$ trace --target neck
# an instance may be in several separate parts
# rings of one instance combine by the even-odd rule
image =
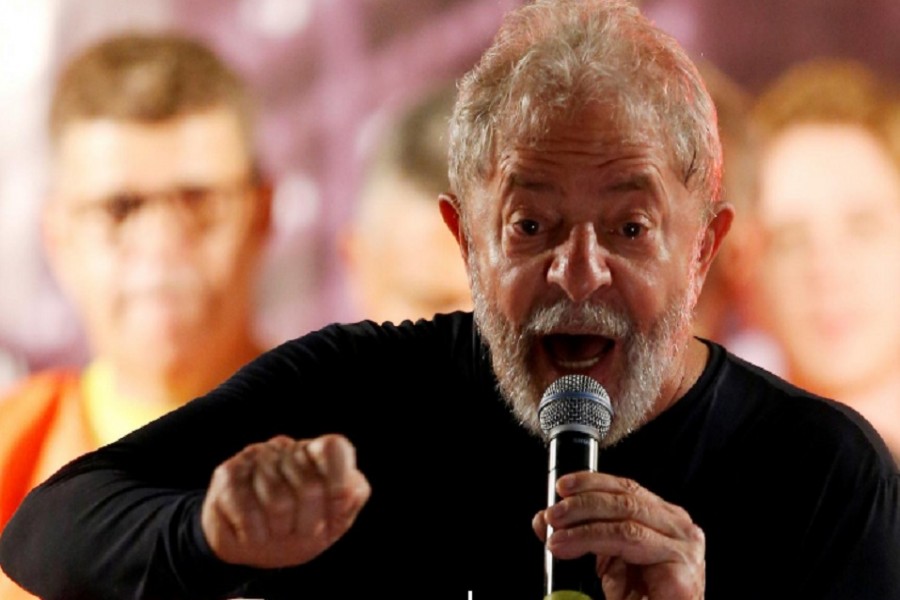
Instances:
[[[146,360],[133,360],[99,357],[110,367],[116,396],[149,406],[157,406],[168,411],[208,392],[228,378],[242,366],[260,354],[262,350],[247,330],[219,344],[210,344],[189,354],[189,358],[181,360],[177,359],[154,364]]]

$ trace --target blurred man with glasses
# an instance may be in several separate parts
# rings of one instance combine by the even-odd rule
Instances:
[[[85,369],[35,373],[0,401],[0,532],[27,491],[72,458],[114,440],[212,388],[262,350],[252,333],[254,270],[269,227],[270,191],[255,167],[252,143],[252,107],[241,80],[208,49],[193,41],[172,35],[128,35],[104,41],[86,50],[64,69],[53,99],[50,120],[55,172],[42,223],[48,258],[59,281],[80,314],[94,359]],[[10,581],[0,578],[0,598],[12,597]]]

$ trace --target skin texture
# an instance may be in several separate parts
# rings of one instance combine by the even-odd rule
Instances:
[[[297,565],[313,559],[346,533],[370,495],[370,487],[364,476],[356,469],[354,448],[345,437],[332,435],[309,440],[295,441],[281,435],[263,443],[251,445],[218,467],[214,473],[201,513],[202,528],[214,552],[225,562],[269,568]]]
[[[732,208],[724,203],[710,223],[703,223],[701,199],[689,192],[675,174],[664,151],[642,132],[621,131],[599,110],[559,124],[535,146],[514,147],[502,152],[490,181],[466,203],[470,226],[467,234],[449,196],[441,206],[446,223],[456,235],[473,276],[481,282],[488,310],[485,321],[495,314],[519,331],[536,309],[563,301],[574,311],[586,305],[623,313],[638,335],[649,336],[673,307],[691,308],[711,260],[731,222]],[[560,326],[549,333],[583,335],[571,343],[544,335],[536,336],[524,359],[528,371],[520,375],[532,379],[529,402],[536,405],[544,389],[559,377],[574,372],[589,375],[606,387],[619,414],[615,399],[627,396],[621,374],[633,375],[624,340],[616,334],[600,337],[596,329],[580,324]],[[702,368],[704,351],[691,342],[689,331],[677,331],[670,347],[651,352],[670,366],[655,389],[648,390],[655,400],[643,422],[659,413],[687,391]],[[649,141],[624,144],[620,140],[644,138]],[[509,349],[493,347],[495,357]],[[490,321],[480,324],[489,330]]]
[[[270,193],[266,187],[251,182],[251,160],[237,119],[230,110],[222,108],[185,115],[158,123],[138,123],[98,119],[74,121],[63,130],[56,153],[57,167],[52,197],[45,212],[44,229],[46,245],[54,270],[80,313],[94,354],[112,366],[120,395],[139,400],[176,405],[206,391],[260,352],[251,332],[253,271],[268,229]],[[199,226],[175,196],[175,189],[221,189],[208,217]],[[146,200],[118,229],[114,224],[124,211],[112,199],[127,194]]]
[[[590,552],[597,556],[597,572],[608,600],[635,598],[703,598],[705,586],[705,542],[702,530],[692,523],[689,515],[681,508],[663,501],[631,480],[595,473],[581,473],[560,478],[557,488],[564,500],[534,516],[533,529],[555,556],[562,559],[575,558]],[[553,526],[553,534],[547,539],[547,525]]]
[[[468,228],[464,228],[452,196],[441,203],[445,221],[457,237],[473,277],[483,289],[476,296],[476,311],[494,356],[508,354],[527,364],[506,388],[525,387],[514,407],[523,419],[539,401],[542,390],[558,377],[576,372],[590,375],[607,388],[618,415],[629,412],[616,398],[629,397],[627,377],[635,368],[624,341],[582,325],[569,325],[517,342],[531,345],[519,353],[504,340],[491,339],[492,321],[512,323],[513,332],[523,330],[536,308],[564,301],[574,313],[585,304],[624,313],[639,334],[649,335],[678,306],[688,310],[674,312],[684,321],[650,351],[664,367],[647,410],[630,415],[636,421],[610,435],[623,436],[672,405],[694,384],[707,359],[705,347],[690,337],[690,312],[709,265],[732,221],[732,207],[720,204],[709,223],[702,218],[702,201],[679,180],[666,153],[646,131],[626,129],[610,120],[604,111],[588,109],[570,120],[558,122],[536,144],[513,144],[502,152],[489,182],[466,202]],[[704,535],[682,508],[664,502],[637,484],[599,473],[582,473],[560,482],[563,501],[535,516],[535,530],[542,538],[549,522],[555,529],[547,547],[561,559],[592,553],[598,556],[598,573],[609,598],[702,598],[705,586]],[[554,338],[556,334],[578,335],[576,340]],[[489,308],[478,311],[479,301]]]
[[[757,268],[759,313],[785,351],[791,378],[798,384],[820,394],[836,398],[856,408],[879,429],[895,456],[900,456],[900,362],[900,191],[900,172],[884,147],[864,129],[847,125],[811,124],[790,127],[771,141],[762,157],[757,216],[765,245]]]

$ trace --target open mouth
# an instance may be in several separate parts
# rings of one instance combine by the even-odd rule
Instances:
[[[580,371],[590,369],[599,363],[602,359],[610,354],[615,345],[615,340],[598,335],[576,334],[552,334],[542,337],[542,345],[549,358],[557,367],[567,370]]]

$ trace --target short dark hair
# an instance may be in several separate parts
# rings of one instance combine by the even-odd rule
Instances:
[[[56,143],[67,124],[80,119],[108,118],[125,121],[157,122],[181,115],[221,106],[233,110],[238,118],[249,147],[251,148],[253,111],[247,90],[240,77],[223,62],[210,48],[196,40],[174,33],[129,33],[106,39],[87,48],[67,64],[59,77],[51,105],[49,125],[52,141]]]
[[[886,80],[862,64],[848,59],[819,58],[793,66],[772,82],[759,98],[753,110],[753,117],[764,138],[768,139],[792,126],[802,124],[829,124],[858,126],[869,131],[878,139],[886,140],[889,119],[896,102],[896,89]]]
[[[456,87],[454,82],[446,82],[428,90],[396,115],[384,132],[370,156],[367,179],[373,178],[384,172],[392,172],[414,185],[436,201],[439,194],[449,190],[448,165],[448,127],[454,104]]]

